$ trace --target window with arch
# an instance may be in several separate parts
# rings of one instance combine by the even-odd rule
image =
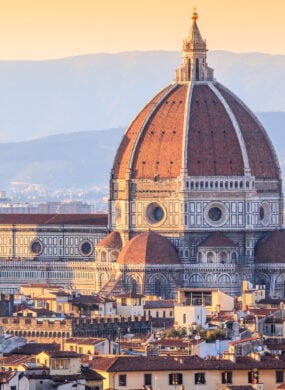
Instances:
[[[198,82],[199,78],[199,60],[200,59],[196,58],[196,79]]]
[[[214,253],[212,252],[208,252],[207,255],[207,262],[209,263],[213,263],[214,261]]]
[[[119,252],[117,251],[113,251],[111,254],[111,260],[112,262],[116,262],[117,259],[119,255]]]
[[[191,282],[195,283],[199,283],[202,282],[202,278],[201,275],[197,274],[195,274],[191,276],[190,281]]]
[[[212,282],[214,281],[214,276],[212,274],[208,274],[206,277],[206,282],[209,282],[207,283]]]
[[[237,260],[237,256],[236,252],[233,252],[231,255],[231,259],[232,261],[236,261]]]
[[[191,61],[192,60],[188,59],[188,63],[187,66],[188,64],[187,68],[189,69],[187,69],[188,73],[187,71],[188,75],[188,80],[192,79],[191,78]]]
[[[198,261],[201,262],[202,262],[202,252],[198,252]]]
[[[158,279],[156,279],[154,283],[154,294],[157,296],[161,296],[162,294],[162,290],[161,281]]]
[[[224,251],[220,253],[220,262],[222,263],[226,263],[227,261],[227,256],[226,251],[225,253]]]
[[[218,279],[218,282],[221,283],[231,283],[231,280],[229,276],[225,274],[221,275]]]
[[[107,260],[107,255],[105,251],[102,251],[101,254],[101,261],[104,262]]]

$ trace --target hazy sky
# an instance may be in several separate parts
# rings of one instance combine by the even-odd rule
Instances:
[[[199,14],[198,22],[203,36],[207,41],[209,50],[220,49],[238,52],[256,51],[277,54],[285,54],[285,0],[140,0],[0,0],[0,59],[36,59],[55,58],[87,53],[128,51],[135,50],[180,50],[182,41],[187,35],[190,27],[192,10],[195,5]]]

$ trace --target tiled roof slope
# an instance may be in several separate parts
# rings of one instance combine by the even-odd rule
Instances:
[[[256,244],[255,253],[255,263],[285,263],[285,231],[273,231],[268,234]]]
[[[113,167],[113,179],[126,177],[131,167],[131,178],[152,179],[156,174],[161,178],[174,178],[179,176],[184,165],[183,158],[184,146],[187,153],[185,165],[190,176],[243,176],[245,172],[245,156],[247,156],[252,175],[261,178],[279,178],[280,171],[278,161],[271,143],[263,127],[251,111],[236,97],[220,84],[214,82],[210,83],[194,83],[191,95],[189,83],[177,84],[167,93],[160,93],[146,105],[131,125],[126,133],[118,150]],[[234,126],[235,121],[240,129],[242,141],[238,139],[237,130]],[[188,132],[185,138],[185,128]]]
[[[166,93],[170,86],[167,86],[166,88],[158,93],[143,109],[137,116],[131,124],[127,130],[123,138],[116,154],[113,166],[113,178],[124,178],[125,176],[134,143],[136,142],[137,136],[147,117],[154,106],[158,103],[162,96]]]
[[[103,357],[98,356],[92,363],[92,368],[99,371],[118,372],[138,371],[171,370],[175,371],[180,370],[249,370],[254,368],[259,369],[285,369],[285,361],[282,359],[276,359],[270,356],[262,358],[260,361],[247,357],[239,357],[235,363],[229,360],[223,359],[203,359],[197,356],[184,356],[180,359],[171,356],[157,357],[131,356]]]
[[[156,174],[161,178],[170,178],[179,176],[182,165],[183,136],[184,122],[184,116],[186,100],[187,85],[180,85],[168,96],[164,98],[163,102],[159,106],[146,125],[137,145],[132,168],[133,168],[133,178],[148,178],[152,179]]]
[[[188,159],[187,164],[188,170],[188,174],[192,176],[220,176],[243,175],[244,171],[244,165],[240,145],[234,128],[231,120],[222,103],[217,97],[208,85],[195,85],[193,91],[191,102],[188,141]]]
[[[226,100],[235,116],[239,125],[247,149],[251,171],[253,176],[260,178],[279,178],[279,164],[272,145],[267,134],[252,112],[239,101],[231,92],[226,90],[222,85],[218,84],[216,86]]]
[[[170,241],[166,238],[150,230],[134,237],[125,245],[118,258],[117,262],[121,264],[178,264],[179,262],[177,254],[175,249],[172,245]]]
[[[19,225],[54,225],[58,224],[65,225],[86,225],[103,226],[103,227],[107,226],[108,220],[108,216],[105,214],[0,214],[0,225],[18,224]]]
[[[211,233],[203,242],[199,244],[199,247],[216,247],[220,248],[229,247],[233,248],[239,246],[230,239],[223,234],[219,232],[213,232],[215,233]]]
[[[97,244],[96,243],[96,247],[100,247],[111,248],[121,250],[122,248],[122,240],[119,232],[113,231],[104,238]]]

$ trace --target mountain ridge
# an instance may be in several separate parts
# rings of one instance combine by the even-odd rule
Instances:
[[[142,107],[160,90],[173,81],[175,70],[181,64],[181,56],[180,52],[164,51],[137,51],[133,52],[89,54],[50,60],[32,61],[0,61],[0,142],[28,140],[53,134],[99,130],[103,128],[112,128],[128,124]],[[285,56],[260,53],[238,53],[223,51],[210,51],[208,55],[208,63],[214,70],[215,77],[235,93],[254,111],[285,111]]]

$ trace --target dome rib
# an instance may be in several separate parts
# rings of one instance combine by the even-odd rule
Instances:
[[[223,96],[236,118],[239,124],[240,129],[245,142],[246,148],[249,158],[249,163],[252,175],[258,178],[274,178],[281,179],[281,173],[278,159],[275,152],[274,148],[268,135],[261,123],[252,112],[236,95],[221,84],[217,84],[217,88]]]
[[[141,128],[141,127],[149,113],[149,112],[156,103],[164,94],[170,87],[169,85],[161,91],[151,100],[145,106],[136,117],[127,129],[120,144],[114,159],[113,167],[112,171],[112,175],[114,179],[120,178],[121,179],[125,178],[127,169],[129,164],[129,160],[133,145],[136,140],[137,135]]]
[[[183,135],[185,111],[185,101],[187,96],[188,84],[180,85],[175,83],[175,87],[161,101],[140,133],[134,152],[132,164],[132,177],[135,178],[153,179],[156,174],[161,178],[170,178],[179,176],[181,171],[182,165]]]
[[[244,169],[244,173],[245,175],[249,174],[250,176],[250,169],[248,156],[247,151],[242,133],[239,125],[238,122],[229,105],[224,97],[216,87],[217,86],[212,83],[208,83],[208,85],[215,94],[219,99],[223,105],[228,115],[232,122],[233,127],[236,133],[240,146],[243,159]]]
[[[244,165],[241,147],[232,122],[223,104],[209,86],[209,83],[195,83],[192,94],[189,118],[188,146],[187,151],[187,163],[188,175],[201,177],[208,176],[244,176]]]

